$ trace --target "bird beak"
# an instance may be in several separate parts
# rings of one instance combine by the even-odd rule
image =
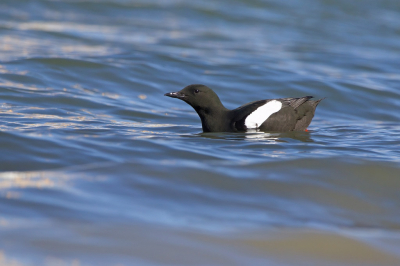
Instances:
[[[185,98],[186,95],[180,92],[169,92],[171,93],[167,93],[163,96],[168,96],[168,97],[181,99]]]

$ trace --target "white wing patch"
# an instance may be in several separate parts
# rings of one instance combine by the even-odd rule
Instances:
[[[245,125],[248,129],[255,128],[259,128],[261,125],[263,123],[273,114],[277,112],[281,109],[282,105],[281,101],[273,100],[259,107],[248,116],[245,120]]]

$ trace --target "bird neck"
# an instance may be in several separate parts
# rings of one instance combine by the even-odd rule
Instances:
[[[227,127],[227,123],[228,113],[230,111],[221,104],[218,108],[213,107],[203,108],[195,108],[195,109],[198,114],[200,118],[202,123],[202,127],[204,132],[217,132],[230,131]]]

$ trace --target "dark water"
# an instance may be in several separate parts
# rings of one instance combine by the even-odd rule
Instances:
[[[1,0],[0,9],[0,265],[293,265],[400,265],[400,1],[330,1],[326,0],[286,1],[189,1]],[[162,96],[167,92],[179,90],[192,82],[206,84],[218,93],[226,107],[232,108],[259,99],[313,95],[317,98],[327,97],[319,106],[309,132],[287,133],[221,133],[203,134],[197,114],[183,102]]]

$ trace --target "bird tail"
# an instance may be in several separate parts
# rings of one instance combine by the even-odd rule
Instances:
[[[314,101],[310,101],[311,104],[315,109],[321,101],[327,98],[325,96],[324,98]]]

